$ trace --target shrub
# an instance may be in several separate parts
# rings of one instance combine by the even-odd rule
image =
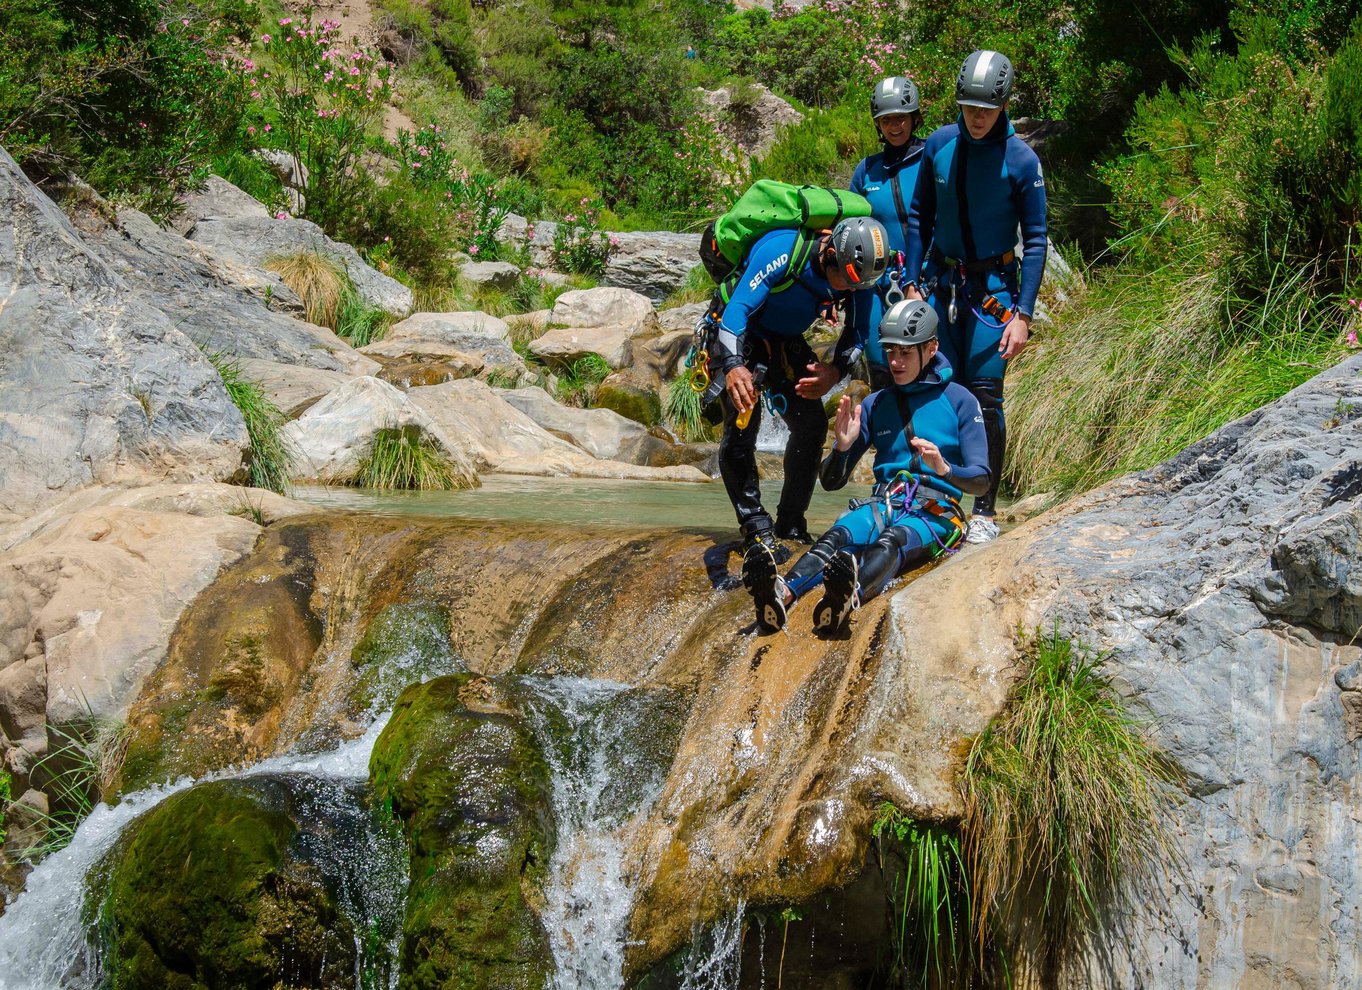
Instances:
[[[663,403],[663,415],[673,432],[685,442],[703,442],[713,439],[713,430],[703,416],[702,395],[691,387],[692,375],[688,372],[675,378],[668,384]]]
[[[249,483],[252,487],[263,488],[285,495],[289,493],[294,467],[293,454],[282,432],[285,418],[281,410],[269,400],[260,386],[244,378],[239,363],[224,353],[204,351],[218,373],[229,396],[243,416],[250,442]]]
[[[575,211],[565,214],[556,226],[552,250],[554,267],[561,271],[597,277],[604,274],[612,244],[610,237],[599,229],[600,202],[583,197]]]
[[[1167,820],[1181,776],[1153,745],[1101,670],[1105,657],[1055,632],[1038,635],[1029,650],[1030,669],[1017,684],[1003,714],[973,742],[961,783],[965,807],[961,830],[974,899],[976,937],[980,944],[1018,918],[1042,934],[1041,972],[1053,973],[1063,952],[1078,945],[1089,932],[1099,932],[1100,911],[1113,904],[1130,909],[1140,896],[1154,893],[1167,868],[1178,861]]]
[[[377,432],[364,455],[350,484],[373,489],[448,490],[455,486],[453,470],[448,458],[437,442],[419,427],[412,426],[381,429]]]
[[[612,372],[609,364],[597,354],[586,354],[559,371],[557,377],[556,398],[564,405],[582,408],[589,408],[593,405],[597,387]]]
[[[284,282],[302,301],[307,321],[335,330],[339,324],[340,309],[348,284],[344,269],[337,260],[317,250],[305,250],[292,255],[269,258],[264,263],[265,268],[278,274]]]

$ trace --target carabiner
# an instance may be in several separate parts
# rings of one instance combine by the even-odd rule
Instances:
[[[703,363],[691,369],[690,384],[690,388],[697,393],[704,393],[709,387],[711,380],[710,376]]]
[[[887,307],[891,307],[904,299],[905,295],[901,286],[901,271],[897,269],[890,272],[889,277],[890,284],[884,295],[884,300]]]
[[[764,391],[763,397],[769,411],[774,415],[784,416],[788,409],[788,402],[784,393],[773,393],[769,391]]]

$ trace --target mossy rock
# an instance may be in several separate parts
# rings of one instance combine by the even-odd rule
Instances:
[[[597,388],[593,401],[594,406],[610,409],[627,418],[649,427],[662,423],[661,400],[655,380],[632,368],[612,374],[603,380]]]
[[[168,987],[183,990],[224,987],[272,987],[353,988],[357,967],[380,977],[392,967],[382,948],[384,934],[395,933],[405,865],[398,837],[363,808],[359,790],[289,774],[204,783],[172,796],[146,813],[124,834],[92,876],[88,913],[97,927],[108,988]],[[367,888],[364,904],[346,903],[340,892]],[[365,933],[368,958],[357,960],[356,931]]]
[[[538,902],[555,839],[547,769],[541,753],[510,699],[492,682],[466,673],[411,686],[402,693],[371,757],[370,772],[377,799],[389,806],[405,829],[412,849],[411,876],[401,949],[401,987],[422,990],[444,987],[536,989],[547,986],[554,971],[547,934],[531,903]]]
[[[353,711],[375,714],[391,707],[405,686],[439,675],[461,672],[467,667],[454,651],[450,639],[451,619],[447,608],[429,603],[394,603],[382,609],[369,623],[363,636],[352,652],[351,661],[358,674],[350,698]]]

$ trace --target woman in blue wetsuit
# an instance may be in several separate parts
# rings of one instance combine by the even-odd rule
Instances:
[[[895,303],[879,325],[880,336],[894,384],[871,394],[857,407],[844,395],[837,410],[834,447],[822,463],[819,479],[828,491],[844,487],[860,457],[873,446],[875,486],[871,497],[854,504],[781,579],[772,554],[749,554],[744,561],[744,582],[753,598],[758,626],[769,632],[784,627],[788,609],[798,597],[822,583],[826,590],[813,615],[814,629],[827,635],[843,628],[855,607],[882,592],[893,578],[954,548],[965,534],[964,514],[958,502],[964,495],[985,493],[991,481],[987,442],[979,403],[968,389],[952,381],[950,365],[938,354],[937,317],[931,305],[917,299]]]
[[[906,235],[910,210],[924,143],[915,133],[923,121],[918,90],[914,83],[903,76],[883,78],[874,88],[871,97],[871,114],[884,149],[860,160],[848,187],[869,200],[873,217],[884,225],[888,233],[891,252],[906,253]],[[857,314],[856,330],[865,354],[872,388],[887,388],[893,382],[879,342],[878,327],[885,311],[884,294],[890,287],[888,272],[878,286],[873,298]],[[917,280],[915,274],[903,277],[904,282]]]

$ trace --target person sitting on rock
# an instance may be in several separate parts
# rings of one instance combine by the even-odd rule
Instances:
[[[921,284],[906,289],[909,298],[930,298],[941,322],[942,348],[957,378],[981,402],[990,447],[992,484],[974,503],[967,541],[978,544],[996,538],[995,506],[1005,447],[1004,381],[1007,365],[1026,348],[1048,249],[1045,182],[1039,157],[1016,134],[1006,112],[1015,77],[1011,62],[998,51],[974,51],[963,63],[956,84],[959,119],[935,131],[925,143],[906,230],[906,270],[913,279],[925,263]],[[1019,227],[1022,241],[1021,257],[1014,251]]]
[[[789,287],[773,292],[771,288],[789,280],[787,269],[800,232],[793,229],[770,230],[752,246],[721,317],[710,355],[711,366],[723,377],[723,429],[719,453],[720,472],[744,538],[744,555],[757,547],[783,564],[790,556],[781,538],[811,544],[806,519],[829,421],[820,399],[846,374],[859,351],[851,313],[830,362],[820,362],[803,335],[816,320],[875,284],[887,268],[888,240],[882,224],[868,217],[842,220],[818,242],[803,269]],[[784,484],[774,523],[762,504],[756,456],[756,441],[761,421],[759,393],[764,388],[772,411],[783,419],[790,431],[784,455]]]
[[[881,593],[893,578],[955,549],[965,532],[964,514],[959,502],[964,493],[979,495],[991,484],[988,447],[979,403],[969,390],[952,380],[950,364],[938,353],[937,316],[932,307],[921,300],[902,300],[886,313],[878,329],[894,385],[869,394],[858,406],[843,395],[836,412],[834,446],[822,463],[820,477],[825,490],[844,488],[859,458],[873,445],[875,486],[870,497],[853,501],[848,511],[781,578],[773,554],[754,552],[744,559],[743,580],[754,601],[758,627],[766,632],[784,628],[788,610],[800,596],[822,583],[825,591],[813,614],[814,631],[827,635],[844,629],[854,608]]]

